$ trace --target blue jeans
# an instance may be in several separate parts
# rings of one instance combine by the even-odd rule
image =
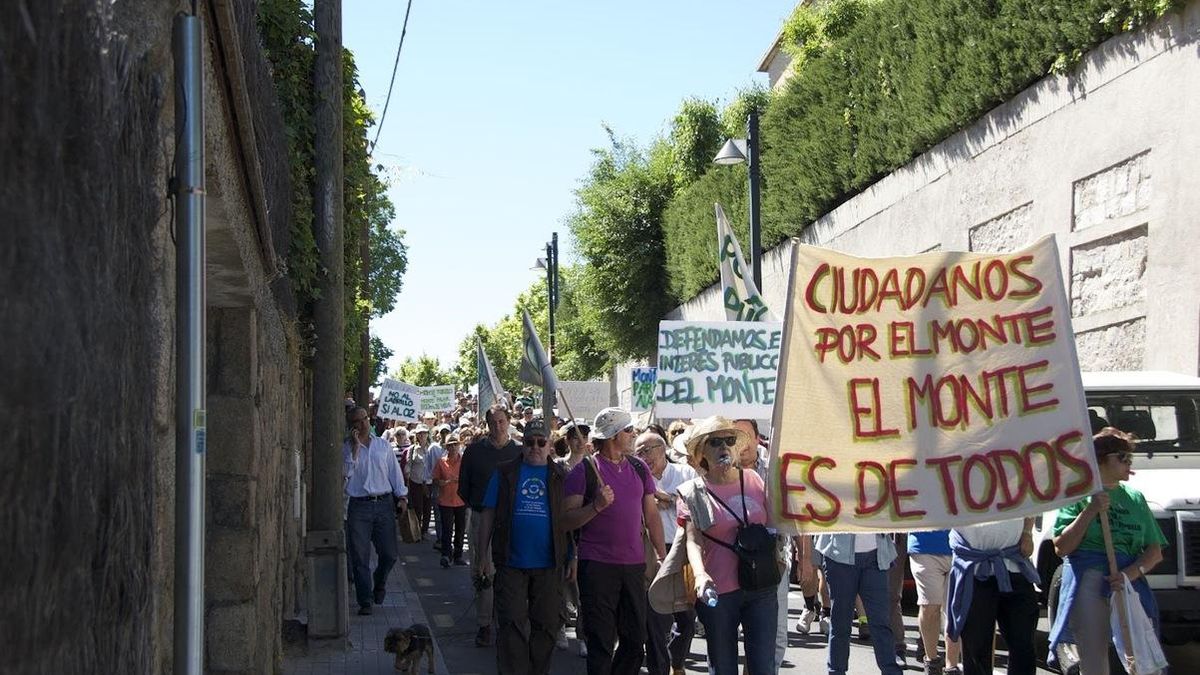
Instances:
[[[348,504],[347,520],[349,539],[349,548],[353,554],[350,558],[353,569],[353,577],[357,602],[360,607],[371,606],[372,594],[375,589],[386,590],[386,580],[398,556],[396,517],[392,499],[373,501],[356,501],[352,499]],[[370,571],[371,549],[373,543],[378,557],[378,563],[372,580]]]
[[[877,666],[882,675],[900,675],[903,671],[896,665],[892,630],[890,624],[890,600],[888,571],[878,569],[877,551],[855,553],[855,563],[851,565],[839,563],[827,557],[822,559],[831,601],[831,619],[828,646],[827,668],[830,675],[845,675],[848,665],[851,628],[856,596],[861,597],[867,616]]]
[[[777,607],[776,586],[755,591],[744,591],[740,589],[719,595],[717,607],[710,607],[703,602],[696,602],[697,616],[705,627],[710,675],[739,675],[737,639],[739,623],[743,629],[747,672],[751,675],[769,675],[776,672],[774,658],[777,623]]]

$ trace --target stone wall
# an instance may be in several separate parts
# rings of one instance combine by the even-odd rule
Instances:
[[[1200,87],[1182,84],[1200,82],[1200,2],[1193,0],[1182,10],[1145,29],[1112,39],[1086,55],[1070,76],[1049,76],[816,221],[797,240],[864,256],[908,255],[933,250],[1009,251],[1050,233],[1057,238],[1083,370],[1165,370],[1196,375],[1200,362],[1200,260],[1189,248],[1200,233],[1200,190],[1195,190],[1195,177],[1200,175],[1200,125],[1189,121],[1200,119]],[[773,308],[785,305],[791,241],[766,252],[763,261],[763,294]],[[724,315],[716,285],[666,315],[665,319],[720,320]],[[613,373],[622,402],[628,399],[628,363]]]

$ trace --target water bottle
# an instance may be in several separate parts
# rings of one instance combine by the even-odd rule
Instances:
[[[709,586],[703,591],[703,600],[708,607],[713,608],[717,606],[718,602],[718,595],[716,591],[713,587]]]

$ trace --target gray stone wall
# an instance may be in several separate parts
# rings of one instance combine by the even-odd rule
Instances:
[[[863,256],[907,255],[932,250],[1009,251],[1050,233],[1057,237],[1081,365],[1084,370],[1166,370],[1196,375],[1200,362],[1200,259],[1190,249],[1200,233],[1200,191],[1194,188],[1200,172],[1200,124],[1189,122],[1200,118],[1200,87],[1182,84],[1200,82],[1200,2],[1193,0],[1181,11],[1145,29],[1113,39],[1089,53],[1069,76],[1049,76],[816,221],[798,240]],[[770,306],[781,309],[785,305],[790,241],[763,256],[763,292]],[[724,316],[715,285],[667,315],[664,319],[720,320]],[[625,379],[623,394],[627,398],[629,364],[622,364],[613,377]]]

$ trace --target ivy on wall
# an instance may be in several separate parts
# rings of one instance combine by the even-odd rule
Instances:
[[[370,318],[382,316],[393,309],[407,266],[407,250],[403,242],[404,231],[389,227],[396,214],[377,166],[371,166],[366,134],[375,121],[363,97],[352,52],[343,51],[343,206],[345,349],[345,380],[352,389],[361,360],[359,345]],[[313,187],[315,179],[312,71],[315,34],[311,9],[301,0],[261,0],[258,7],[258,22],[264,50],[270,62],[287,132],[293,207],[292,239],[286,266],[302,309],[302,325],[311,328],[310,304],[318,298],[317,277],[320,265],[313,233]],[[391,352],[376,338],[371,339],[373,382],[378,380],[384,366],[379,357]],[[363,272],[359,249],[364,227],[369,236],[370,268]]]

